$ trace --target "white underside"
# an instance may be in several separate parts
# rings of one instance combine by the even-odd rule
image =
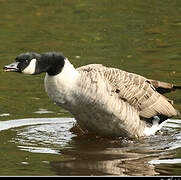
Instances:
[[[133,112],[131,107],[127,110],[123,103],[121,107],[120,100],[115,98],[114,96],[110,96],[108,91],[105,86],[104,80],[100,80],[97,87],[95,82],[90,83],[90,85],[86,86],[90,79],[84,79],[84,81],[81,81],[80,74],[66,58],[64,67],[61,73],[55,76],[49,76],[46,72],[45,83],[45,89],[49,97],[58,105],[70,111],[75,117],[78,122],[79,123],[88,129],[95,131],[103,135],[109,135],[120,136],[126,134],[132,136],[137,133],[140,136],[148,136],[153,135],[162,128],[166,121],[160,124],[159,124],[159,118],[155,118],[152,127],[142,127],[138,121],[140,121],[137,111]],[[132,114],[135,113],[135,119],[131,118],[130,114]],[[120,115],[120,108],[123,110],[122,115]],[[130,129],[134,129],[135,133]],[[86,84],[85,86],[82,84]]]
[[[145,130],[145,135],[148,136],[155,135],[156,132],[160,130],[161,130],[161,129],[165,124],[168,120],[164,121],[160,124],[159,123],[159,119],[155,119],[154,121],[153,119],[153,125],[150,127],[146,127]]]

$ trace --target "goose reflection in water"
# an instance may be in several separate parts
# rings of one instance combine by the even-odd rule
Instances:
[[[50,163],[52,170],[56,172],[56,174],[61,175],[75,175],[80,176],[78,175],[89,176],[91,175],[96,176],[106,175],[125,176],[148,176],[159,175],[159,169],[155,169],[155,166],[148,162],[159,159],[159,157],[164,158],[171,158],[170,151],[165,151],[163,142],[163,150],[159,149],[153,150],[147,146],[143,148],[141,144],[136,144],[133,142],[128,142],[124,143],[118,142],[109,145],[110,148],[106,148],[106,142],[100,142],[98,141],[93,143],[85,142],[81,143],[77,141],[76,148],[72,149],[66,148],[60,151],[60,153],[67,156],[71,156],[72,158],[71,160],[63,161],[53,161]]]

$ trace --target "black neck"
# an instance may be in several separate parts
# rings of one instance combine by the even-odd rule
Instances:
[[[62,70],[63,67],[65,63],[65,58],[61,53],[51,52],[47,52],[49,53],[44,53],[40,54],[40,58],[38,59],[37,60],[36,73],[34,74],[39,74],[43,72],[47,72],[49,76],[50,75],[51,76],[59,74]]]

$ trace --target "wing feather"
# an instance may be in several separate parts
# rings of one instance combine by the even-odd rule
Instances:
[[[127,102],[136,109],[139,113],[141,117],[150,118],[156,115],[161,114],[170,117],[171,117],[178,114],[168,99],[159,93],[158,93],[156,89],[160,85],[158,85],[157,81],[148,79],[140,75],[132,73],[127,72],[119,69],[106,67],[100,64],[90,64],[76,69],[80,72],[99,73],[100,75],[104,80],[110,86],[112,94],[113,94],[117,97]],[[165,88],[171,87],[166,83],[160,83],[162,86],[162,88],[167,87]]]

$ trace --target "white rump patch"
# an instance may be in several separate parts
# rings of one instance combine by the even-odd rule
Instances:
[[[155,118],[153,121],[153,125],[150,127],[146,127],[145,130],[145,134],[146,136],[155,135],[155,133],[161,129],[168,120],[163,121],[160,125],[159,122],[160,120],[156,115]]]
[[[36,59],[32,59],[29,64],[22,72],[22,73],[27,74],[34,74],[35,73],[36,63],[37,60]]]

